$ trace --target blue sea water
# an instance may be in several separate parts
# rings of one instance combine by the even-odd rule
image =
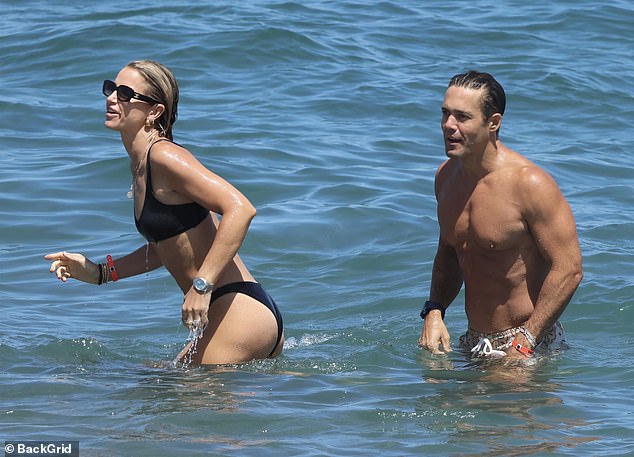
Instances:
[[[303,456],[428,455],[557,455],[590,456],[634,455],[633,255],[634,191],[631,147],[634,142],[634,7],[630,1],[389,1],[125,2],[3,1],[0,28],[0,242],[0,438],[7,440],[79,440],[82,456],[299,455]],[[509,96],[501,140],[551,172],[575,213],[584,259],[585,279],[562,318],[571,349],[519,371],[473,363],[459,353],[434,357],[416,347],[421,325],[418,313],[427,293],[438,234],[432,176],[444,157],[440,127],[440,105],[449,77],[472,67],[495,74]],[[55,281],[41,256],[60,249],[82,252],[96,260],[128,253],[143,243],[133,224],[128,158],[116,133],[103,128],[104,104],[99,85],[132,59],[156,58],[174,70],[182,88],[175,136],[208,166],[241,189],[259,209],[240,254],[284,312],[287,339],[282,357],[235,367],[175,369],[170,362],[188,336],[180,321],[181,294],[165,270],[99,287]],[[447,312],[447,323],[454,343],[466,326],[461,295]]]

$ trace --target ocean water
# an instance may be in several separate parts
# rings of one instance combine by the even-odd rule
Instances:
[[[6,440],[78,440],[82,456],[271,455],[281,456],[532,455],[608,456],[634,455],[634,330],[634,213],[634,168],[630,154],[634,138],[634,7],[630,1],[495,2],[491,1],[194,1],[80,2],[56,0],[2,1],[0,32],[0,328],[0,436]],[[459,352],[434,357],[416,346],[422,323],[417,315],[427,295],[438,233],[432,175],[444,158],[440,125],[440,106],[449,77],[472,67],[495,74],[509,96],[501,140],[551,172],[576,214],[586,276],[562,318],[571,348],[528,367],[510,369],[472,362]],[[188,337],[180,322],[181,294],[165,270],[98,287],[54,280],[41,256],[60,249],[82,252],[96,260],[128,253],[143,243],[133,224],[128,160],[117,133],[105,129],[101,80],[113,77],[129,60],[156,58],[174,71],[181,85],[181,104],[174,136],[205,164],[240,188],[259,209],[240,255],[277,301],[284,315],[287,339],[282,357],[233,367],[175,368],[170,362]],[[454,344],[467,325],[460,295],[446,315]]]

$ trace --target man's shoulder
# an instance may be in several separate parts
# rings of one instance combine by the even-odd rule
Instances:
[[[516,182],[520,187],[525,189],[546,190],[547,187],[558,187],[554,179],[546,170],[527,159],[525,163],[519,164],[515,172],[515,176]]]
[[[543,168],[527,160],[524,164],[519,165],[515,171],[513,179],[515,190],[515,194],[524,212],[531,213],[541,213],[548,208],[554,208],[558,207],[565,202],[565,198],[562,193],[555,179]]]
[[[436,178],[445,177],[453,173],[456,167],[457,161],[456,159],[447,159],[437,168],[436,173]]]
[[[522,188],[526,187],[531,188],[538,186],[551,185],[556,184],[551,175],[544,169],[526,157],[514,151],[507,149],[507,158],[505,161],[504,171],[509,175],[516,184]]]
[[[434,182],[436,195],[439,195],[442,189],[451,183],[456,178],[457,168],[455,159],[448,159],[441,164],[436,170]]]

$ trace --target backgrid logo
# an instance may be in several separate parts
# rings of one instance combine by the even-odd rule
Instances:
[[[5,441],[4,445],[5,457],[79,457],[79,441]]]

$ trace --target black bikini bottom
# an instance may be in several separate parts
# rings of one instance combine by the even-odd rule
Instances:
[[[222,286],[214,290],[211,295],[210,304],[222,296],[231,293],[240,293],[248,296],[258,301],[267,307],[273,314],[277,322],[278,330],[277,340],[273,350],[270,355],[272,355],[282,338],[283,330],[283,323],[282,316],[274,301],[259,283],[251,282],[234,282]]]

